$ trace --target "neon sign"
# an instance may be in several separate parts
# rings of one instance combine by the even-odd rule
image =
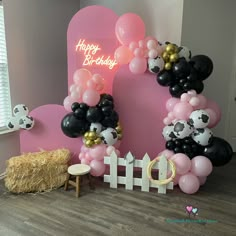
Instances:
[[[85,57],[83,63],[84,66],[93,66],[91,65],[105,66],[109,68],[110,70],[114,68],[115,65],[117,65],[117,63],[115,59],[110,56],[103,55],[98,55],[97,56],[98,52],[102,51],[101,47],[97,44],[89,43],[87,43],[85,39],[80,39],[76,46],[76,52],[78,52],[78,51],[83,53]]]

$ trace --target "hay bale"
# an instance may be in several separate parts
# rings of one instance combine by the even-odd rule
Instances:
[[[67,174],[68,162],[70,159],[70,151],[66,149],[60,149],[52,151],[44,151],[32,153],[27,153],[20,156],[16,156],[11,158],[7,161],[7,167],[6,172],[5,185],[9,191],[16,193],[29,192],[39,192],[51,190],[58,187],[62,186],[65,182]]]

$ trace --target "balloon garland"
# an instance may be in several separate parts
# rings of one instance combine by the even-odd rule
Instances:
[[[174,182],[179,185],[180,189],[185,193],[192,194],[198,191],[200,184],[204,184],[208,175],[211,173],[213,166],[221,166],[226,164],[231,160],[233,153],[232,148],[228,142],[218,137],[214,137],[211,129],[217,125],[221,117],[221,111],[217,104],[201,94],[204,89],[204,81],[210,76],[213,70],[213,62],[207,55],[198,55],[192,56],[191,52],[187,47],[168,42],[162,43],[153,37],[145,37],[145,25],[140,17],[132,13],[126,13],[117,19],[115,30],[117,38],[122,45],[115,50],[115,58],[119,65],[128,64],[131,73],[136,74],[141,74],[148,71],[156,75],[157,82],[160,86],[169,87],[169,93],[173,96],[166,103],[166,107],[168,114],[163,121],[165,125],[162,134],[166,141],[166,150],[162,151],[159,155],[165,155],[171,161],[173,161],[176,167],[176,175]],[[148,171],[151,172],[150,167],[150,163]]]
[[[105,170],[105,166],[103,160],[105,155],[110,155],[114,150],[119,157],[120,153],[117,149],[122,138],[122,128],[119,119],[119,115],[114,109],[114,98],[109,94],[101,93],[104,86],[104,79],[98,74],[92,75],[90,71],[82,68],[74,72],[74,83],[70,88],[70,95],[64,99],[64,106],[66,110],[71,111],[61,120],[61,128],[64,134],[71,138],[83,137],[82,138],[84,144],[81,148],[79,156],[82,164],[90,165],[91,169],[91,174],[95,176],[99,176],[103,174]]]

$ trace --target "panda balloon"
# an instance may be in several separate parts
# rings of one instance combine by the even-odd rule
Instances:
[[[149,58],[148,61],[148,69],[151,73],[155,73],[156,74],[160,72],[160,71],[164,69],[164,65],[165,65],[163,58],[162,58],[159,56],[155,57],[157,58]]]
[[[116,130],[112,128],[108,128],[106,129],[100,133],[101,141],[102,139],[103,143],[109,146],[110,146],[114,145],[117,141],[118,139],[118,135]]]
[[[27,130],[28,130],[32,129],[34,125],[34,121],[33,117],[26,115],[28,116],[22,116],[19,120],[19,126],[24,129]]]
[[[90,131],[93,131],[97,133],[97,134],[101,134],[100,133],[102,130],[102,125],[99,123],[91,123],[90,127]]]
[[[27,106],[23,104],[19,104],[17,105],[13,108],[13,112],[14,116],[18,117],[25,116],[29,114],[29,110]]]

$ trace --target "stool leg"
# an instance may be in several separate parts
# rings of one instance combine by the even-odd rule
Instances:
[[[87,176],[89,181],[89,185],[90,189],[94,190],[95,188],[93,185],[92,181],[92,177],[89,173]]]
[[[80,177],[78,176],[76,176],[76,197],[79,197],[80,193]]]
[[[68,190],[68,186],[70,177],[70,175],[71,174],[67,173],[67,176],[64,188],[64,190]]]

